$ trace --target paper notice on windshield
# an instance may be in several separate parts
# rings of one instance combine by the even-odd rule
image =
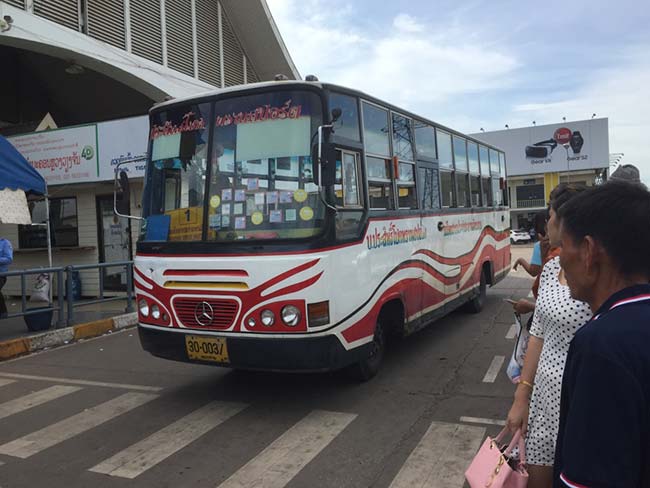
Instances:
[[[278,203],[278,192],[268,192],[267,195],[267,203],[270,204],[274,204]]]
[[[295,119],[278,119],[237,125],[237,137],[236,144],[238,161],[246,161],[289,156],[303,156],[309,154],[311,119],[308,115]]]

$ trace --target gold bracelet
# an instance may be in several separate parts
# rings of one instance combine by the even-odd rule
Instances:
[[[525,380],[520,380],[520,382],[519,383],[529,387],[532,389],[534,388],[534,385],[529,382]]]

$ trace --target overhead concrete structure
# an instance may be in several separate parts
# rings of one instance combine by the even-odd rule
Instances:
[[[142,114],[154,103],[170,97],[182,97],[233,85],[268,80],[281,73],[294,80],[300,76],[290,57],[264,0],[179,0],[163,2],[156,0],[116,0],[112,2],[95,0],[0,0],[0,17],[12,18],[0,31],[0,55],[3,60],[3,72],[10,74],[0,81],[0,132],[6,135],[34,130],[34,123],[50,112],[57,126],[94,122]]]

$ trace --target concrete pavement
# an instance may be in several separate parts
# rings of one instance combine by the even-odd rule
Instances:
[[[532,280],[519,270],[488,291],[487,305],[481,314],[452,313],[417,334],[391,344],[380,374],[369,382],[357,385],[339,373],[302,375],[238,372],[213,367],[171,362],[154,358],[141,350],[135,331],[128,329],[71,346],[0,363],[0,413],[0,466],[0,487],[48,486],[55,487],[219,487],[242,486],[277,487],[344,487],[463,486],[463,472],[484,436],[497,434],[511,402],[513,388],[505,374],[505,363],[511,352],[514,340],[507,338],[513,319],[510,306],[502,299],[525,297]],[[514,247],[513,258],[530,255],[530,248]]]

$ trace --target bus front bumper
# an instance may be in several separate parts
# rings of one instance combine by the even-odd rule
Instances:
[[[242,369],[278,371],[319,371],[336,370],[363,360],[369,356],[371,349],[371,343],[351,350],[346,350],[334,335],[316,337],[276,338],[270,336],[236,337],[225,334],[208,336],[226,338],[229,361],[226,363],[196,360],[188,358],[185,336],[196,335],[197,331],[178,331],[139,325],[138,330],[141,343],[144,350],[157,357],[171,360]]]

